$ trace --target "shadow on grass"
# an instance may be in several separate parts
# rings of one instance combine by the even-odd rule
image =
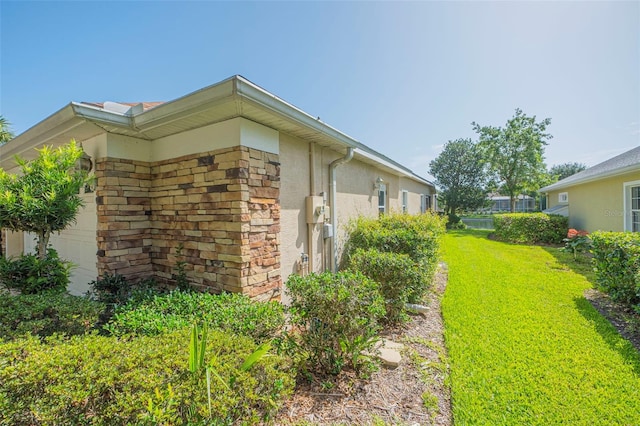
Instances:
[[[491,230],[466,229],[462,230],[447,230],[447,234],[455,238],[460,238],[473,237],[483,239],[488,239],[488,235],[493,231]]]
[[[617,352],[622,356],[626,363],[632,366],[633,370],[636,375],[640,376],[640,352],[638,352],[631,342],[622,337],[612,324],[596,310],[586,298],[582,297],[575,297],[574,302],[579,313],[588,321],[593,324],[595,329],[609,346],[609,347]]]
[[[542,247],[544,250],[553,256],[561,267],[583,276],[595,287],[596,283],[595,274],[591,262],[591,258],[587,255],[583,253],[578,253],[576,260],[572,253],[562,251],[560,247],[555,247],[549,246],[547,247]]]

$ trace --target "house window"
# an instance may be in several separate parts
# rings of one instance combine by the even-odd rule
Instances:
[[[387,188],[385,183],[380,183],[378,191],[378,204],[379,214],[381,215],[386,213],[386,210]]]
[[[421,213],[425,213],[429,210],[430,206],[430,201],[431,199],[429,195],[422,194],[420,195],[421,199]]]
[[[640,181],[633,181],[624,183],[624,225],[624,231],[640,232]]]
[[[568,203],[568,192],[558,193],[558,202],[561,203]]]
[[[408,211],[408,191],[404,190],[402,192],[402,211],[403,213],[407,213]]]

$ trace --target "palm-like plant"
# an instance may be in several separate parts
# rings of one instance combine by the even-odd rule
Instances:
[[[0,115],[0,145],[6,143],[14,137],[14,135],[10,128],[10,122],[4,117]]]

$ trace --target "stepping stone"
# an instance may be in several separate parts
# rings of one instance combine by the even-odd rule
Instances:
[[[398,367],[401,361],[400,351],[404,348],[403,344],[391,341],[386,339],[383,339],[375,345],[374,348],[378,353],[377,354],[378,358],[381,360],[385,367],[393,369]]]

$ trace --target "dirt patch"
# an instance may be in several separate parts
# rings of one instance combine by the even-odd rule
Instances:
[[[429,308],[427,313],[413,316],[409,322],[398,329],[386,331],[383,337],[404,344],[401,363],[395,370],[382,367],[367,380],[356,378],[354,374],[345,373],[330,381],[305,382],[298,385],[294,394],[279,414],[276,424],[285,425],[308,422],[320,425],[340,424],[365,425],[383,421],[388,424],[425,425],[449,426],[452,422],[450,390],[445,383],[449,370],[443,335],[444,330],[440,302],[446,286],[448,275],[445,265],[441,265],[434,279],[433,290],[429,295],[426,304]]]
[[[640,352],[640,315],[636,314],[633,310],[626,306],[612,301],[608,295],[595,289],[587,289],[584,294],[585,298],[591,303],[593,307],[611,323],[625,339],[629,340],[635,347]]]

